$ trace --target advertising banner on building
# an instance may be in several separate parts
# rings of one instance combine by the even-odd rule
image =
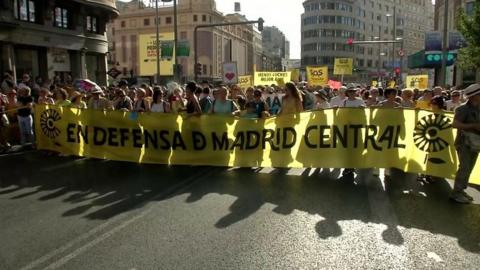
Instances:
[[[307,66],[306,71],[307,69],[307,80],[309,85],[312,86],[324,86],[328,84],[328,67],[313,67]]]
[[[287,72],[255,72],[254,79],[255,86],[256,85],[273,85],[271,84],[282,86],[291,80],[291,72],[289,71]]]
[[[152,76],[157,73],[156,54],[157,47],[156,46],[156,33],[150,34],[141,34],[138,36],[139,60],[139,76]],[[160,54],[160,75],[165,76],[173,76],[174,52],[172,56],[168,58],[163,57],[162,58]],[[161,46],[162,41],[172,42],[174,38],[173,32],[169,32],[167,33],[160,33],[159,37],[160,45]]]
[[[143,163],[250,167],[329,168],[398,168],[406,172],[423,174],[453,179],[459,164],[454,145],[456,129],[452,128],[453,113],[435,113],[423,110],[375,108],[369,109],[353,108],[330,109],[256,120],[213,115],[186,118],[177,114],[85,110],[63,107],[39,105],[35,107],[36,142],[38,149],[49,150],[69,155]],[[472,183],[480,184],[480,166],[476,166],[472,175]]]
[[[353,69],[353,59],[351,58],[335,58],[334,67],[334,75],[352,75]]]

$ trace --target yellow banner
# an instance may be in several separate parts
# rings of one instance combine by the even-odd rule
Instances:
[[[351,75],[353,70],[353,59],[351,58],[335,58],[334,67],[334,75]]]
[[[421,90],[429,88],[428,87],[428,75],[411,75],[406,77],[406,87],[409,88],[416,88]]]
[[[398,168],[407,172],[420,173],[453,179],[458,163],[454,145],[455,130],[451,126],[454,117],[452,113],[436,114],[428,111],[403,109],[362,109],[354,108],[332,109],[258,120],[209,115],[185,118],[175,114],[108,112],[48,106],[37,106],[35,110],[35,123],[38,148],[73,155],[145,163],[256,167],[296,167],[339,168]],[[473,183],[480,184],[480,166],[476,166],[472,175]]]
[[[139,75],[144,76],[150,76],[155,75],[157,71],[156,58],[156,33],[150,34],[142,34],[138,36],[139,59]],[[160,74],[166,76],[173,76],[174,55],[171,59],[160,59]],[[159,38],[159,42],[165,41],[169,41],[173,42],[174,38],[173,32],[169,32],[167,33],[160,33]],[[175,48],[174,53],[175,55]]]
[[[291,81],[294,82],[298,83],[299,82],[300,74],[300,69],[292,69],[291,72]]]
[[[281,86],[288,82],[290,82],[291,76],[291,72],[289,71],[287,72],[255,72],[254,79],[254,84],[257,85],[271,85],[273,84]]]
[[[253,79],[251,75],[248,75],[244,76],[239,76],[238,86],[241,88],[247,88],[253,86]]]
[[[314,86],[323,86],[328,85],[328,67],[313,67],[307,66],[306,70],[307,72],[307,80],[309,85]]]

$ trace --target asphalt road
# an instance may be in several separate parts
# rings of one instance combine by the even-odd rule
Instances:
[[[237,169],[203,167],[148,165],[67,157],[52,157],[36,152],[0,156],[0,269],[419,269],[479,269],[480,263],[480,193],[474,186],[467,191],[477,199],[474,205],[456,205],[447,200],[452,183],[443,180],[424,185],[407,176],[392,170],[391,177],[370,179],[356,183],[339,177],[340,170]]]

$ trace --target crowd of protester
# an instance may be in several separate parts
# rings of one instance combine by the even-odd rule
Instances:
[[[454,111],[460,106],[463,118],[455,117],[454,127],[460,130],[456,143],[457,151],[464,141],[463,137],[470,131],[480,134],[480,113],[476,101],[480,93],[480,87],[477,83],[464,91],[439,87],[431,89],[416,89],[382,88],[351,84],[335,89],[328,87],[310,87],[306,82],[298,83],[290,82],[281,87],[275,85],[250,87],[242,89],[236,85],[230,86],[221,85],[214,88],[207,80],[200,83],[190,82],[185,85],[170,83],[165,86],[143,84],[135,87],[123,80],[114,86],[108,87],[96,86],[88,91],[76,89],[70,84],[53,83],[49,85],[41,80],[32,81],[28,74],[24,74],[20,83],[14,83],[11,72],[5,72],[1,83],[0,100],[0,150],[9,148],[11,144],[22,144],[33,143],[34,138],[33,125],[33,107],[37,104],[49,104],[80,109],[103,110],[112,110],[125,112],[158,113],[167,113],[193,115],[212,114],[227,115],[244,118],[265,118],[277,115],[293,114],[302,112],[342,107],[408,108],[430,110],[437,112],[446,111]],[[472,200],[464,191],[479,152],[462,149],[463,153],[459,153],[461,175],[454,190],[452,197],[456,201],[466,203]],[[355,169],[345,169],[344,174],[352,173]],[[471,117],[470,111],[477,113],[475,117]],[[420,176],[424,179],[431,179],[427,176]]]

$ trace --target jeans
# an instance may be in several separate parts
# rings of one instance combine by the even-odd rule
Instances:
[[[22,146],[24,144],[33,142],[33,119],[31,115],[27,117],[18,116],[18,121],[20,132],[21,142]]]
[[[467,188],[470,175],[476,163],[477,158],[479,153],[471,150],[468,146],[464,145],[460,145],[456,147],[459,160],[459,167],[455,179],[454,187],[453,192],[456,193],[463,191]]]

